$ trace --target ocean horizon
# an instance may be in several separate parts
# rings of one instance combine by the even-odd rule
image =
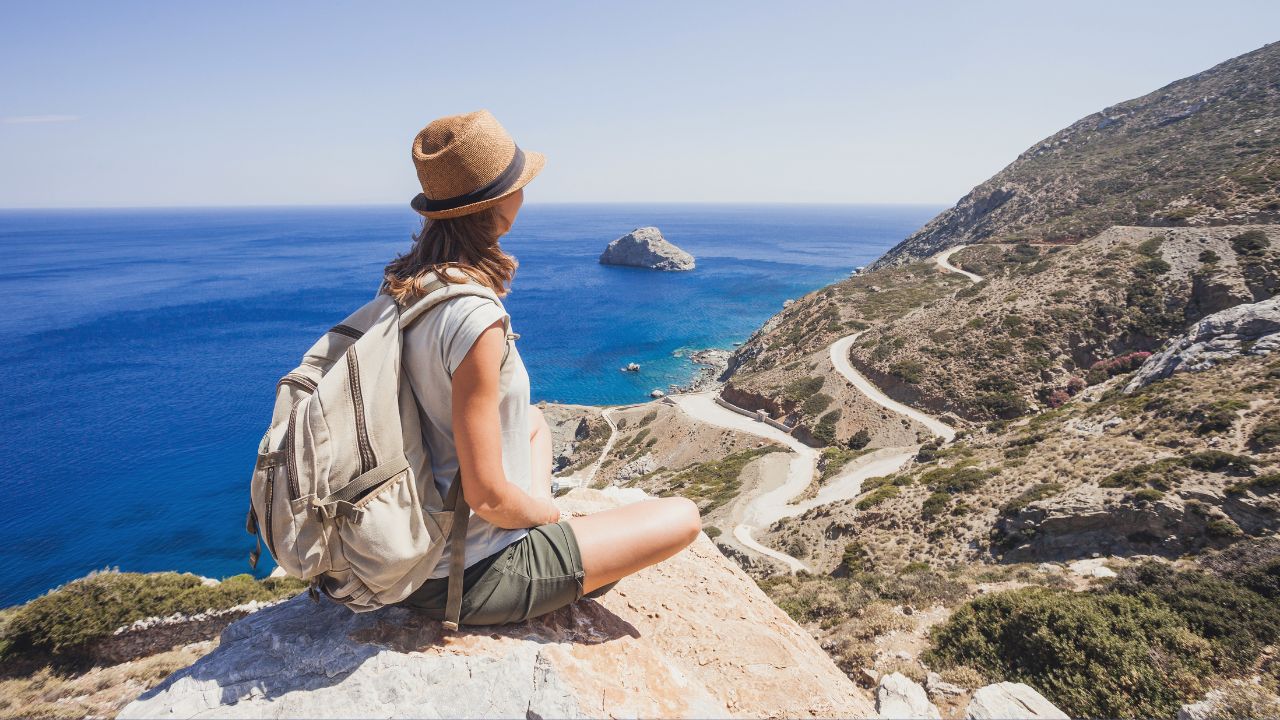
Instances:
[[[0,272],[1,328],[10,339],[0,351],[5,411],[0,426],[9,458],[0,480],[11,498],[10,520],[0,526],[0,605],[19,603],[95,569],[189,571],[218,578],[246,571],[251,538],[243,529],[254,450],[270,417],[274,385],[319,335],[374,295],[385,263],[408,248],[421,219],[403,206],[0,210],[0,241],[8,257]],[[933,217],[942,206],[925,205],[529,204],[501,244],[521,263],[506,303],[532,383],[532,401],[613,405],[646,400],[651,389],[686,383],[698,372],[686,354],[705,348],[733,349],[790,299],[842,278],[871,261]],[[609,240],[650,224],[698,260],[692,272],[664,272],[598,265],[597,258]],[[618,371],[630,361],[642,365],[639,374]],[[274,566],[265,558],[255,574],[263,576]]]

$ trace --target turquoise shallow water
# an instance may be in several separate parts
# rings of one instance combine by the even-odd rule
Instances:
[[[0,483],[9,499],[0,534],[0,605],[20,602],[98,567],[146,571],[176,569],[220,577],[245,571],[250,539],[243,531],[247,480],[256,444],[269,418],[274,382],[294,365],[313,339],[372,295],[385,261],[407,249],[418,218],[405,208],[371,207],[115,211],[0,211],[0,329],[8,341],[0,346],[0,435],[8,462],[0,466]],[[933,216],[939,207],[912,206],[530,205],[502,244],[521,261],[508,306],[532,383],[533,400],[616,404],[644,399],[650,389],[687,381],[696,369],[676,351],[724,346],[743,340],[788,299],[845,276],[853,266],[866,264]],[[698,259],[695,272],[669,273],[602,266],[596,260],[606,242],[640,225],[654,225]],[[640,362],[641,373],[620,373],[619,366]]]

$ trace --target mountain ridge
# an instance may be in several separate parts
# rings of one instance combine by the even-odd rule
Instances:
[[[1140,97],[1114,104],[1080,119],[1028,148],[1006,167],[978,185],[957,202],[870,265],[875,269],[919,260],[956,245],[992,241],[1078,242],[1112,225],[1189,226],[1280,222],[1280,57],[1278,41],[1173,82]]]

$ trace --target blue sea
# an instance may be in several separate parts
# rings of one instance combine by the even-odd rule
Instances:
[[[0,523],[0,606],[22,602],[60,584],[106,566],[129,571],[181,570],[219,578],[246,571],[251,539],[244,531],[248,481],[257,443],[269,420],[275,383],[321,333],[373,296],[386,261],[407,250],[420,220],[405,207],[245,209],[0,211],[0,377],[3,513]],[[940,207],[905,206],[528,205],[502,243],[521,263],[507,305],[532,382],[533,400],[602,404],[642,401],[651,389],[688,381],[697,370],[681,353],[742,342],[787,300],[845,276],[855,266],[867,264],[933,216]],[[697,257],[697,270],[680,274],[602,266],[596,260],[607,242],[641,225],[657,225],[670,240]],[[643,366],[639,374],[618,371],[630,361]],[[265,553],[259,576],[272,568]]]

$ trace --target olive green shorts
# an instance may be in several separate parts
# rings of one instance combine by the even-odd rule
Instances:
[[[466,568],[464,572],[460,624],[493,625],[518,622],[545,614],[577,601],[584,596],[583,585],[584,572],[577,540],[567,520],[531,528],[525,537]],[[446,600],[448,577],[429,580],[399,605],[418,609],[434,619],[443,620]],[[617,583],[610,583],[585,595],[595,598],[607,592]]]

